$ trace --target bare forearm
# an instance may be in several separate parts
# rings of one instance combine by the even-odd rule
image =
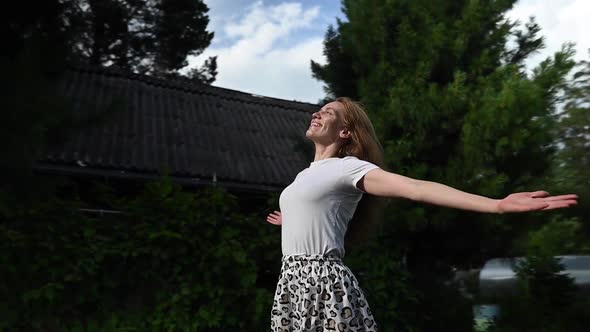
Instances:
[[[454,208],[479,212],[492,213],[499,213],[498,204],[499,200],[493,199],[486,197],[472,194],[458,190],[440,183],[428,181],[416,181],[416,186],[418,187],[416,200],[427,203]]]

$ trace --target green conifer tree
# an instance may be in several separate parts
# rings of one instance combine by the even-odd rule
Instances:
[[[343,0],[341,8],[347,18],[328,30],[324,44],[325,66],[312,62],[313,76],[326,83],[327,99],[344,95],[355,97],[365,105],[383,144],[388,168],[394,172],[416,178],[440,182],[468,192],[499,198],[515,191],[530,191],[545,176],[555,152],[552,133],[555,126],[554,112],[560,89],[573,65],[571,45],[567,45],[528,74],[523,61],[544,46],[539,25],[532,19],[523,25],[507,19],[505,15],[517,0],[444,1],[408,0]],[[404,254],[413,284],[419,292],[419,314],[412,323],[378,308],[386,303],[375,303],[377,317],[408,330],[411,326],[429,331],[470,330],[469,315],[457,309],[470,310],[443,285],[452,275],[453,269],[481,266],[486,257],[512,255],[512,241],[532,226],[523,220],[539,218],[536,214],[512,216],[484,215],[396,200],[388,208],[379,241],[383,253]],[[385,287],[379,292],[391,292],[390,299],[401,293],[394,287]]]

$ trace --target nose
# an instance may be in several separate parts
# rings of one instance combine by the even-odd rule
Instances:
[[[320,118],[320,112],[318,111],[319,112],[314,112],[312,115],[312,119],[319,118]]]

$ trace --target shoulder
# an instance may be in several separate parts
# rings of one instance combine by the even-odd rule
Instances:
[[[344,183],[353,187],[357,190],[357,183],[365,176],[369,171],[380,168],[378,166],[370,162],[352,156],[348,156],[341,159],[341,175]]]
[[[342,165],[352,167],[357,167],[361,166],[370,167],[378,167],[378,166],[368,161],[360,159],[355,156],[347,156],[343,158],[341,158],[341,161]]]

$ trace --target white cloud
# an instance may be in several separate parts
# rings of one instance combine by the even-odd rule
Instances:
[[[550,1],[542,0],[524,0],[517,3],[513,9],[506,15],[512,19],[518,19],[522,23],[527,22],[530,16],[535,16],[536,22],[540,25],[541,29],[540,35],[545,37],[546,48],[539,53],[532,56],[527,62],[527,66],[530,68],[535,66],[543,60],[561,49],[562,45],[567,42],[574,42],[576,45],[576,60],[588,59],[588,50],[590,47],[590,39],[585,36],[590,29],[590,22],[586,18],[590,16],[590,1],[586,0],[554,0]]]
[[[238,0],[227,1],[221,0],[205,0],[211,8],[211,28],[216,34],[211,46],[198,58],[189,59],[190,66],[198,66],[209,56],[218,55],[219,74],[214,85],[256,94],[292,100],[316,102],[324,96],[322,87],[323,83],[312,78],[310,67],[310,59],[325,64],[322,41],[329,22],[339,6],[340,1],[330,0],[330,4],[308,0],[299,0],[299,2],[264,1]],[[560,49],[563,43],[571,41],[576,43],[576,60],[587,59],[590,46],[590,39],[585,36],[590,27],[590,0],[521,0],[506,15],[512,19],[517,19],[524,23],[533,15],[543,30],[539,33],[545,37],[546,48],[539,53],[532,56],[527,61],[527,66],[531,68]]]
[[[231,84],[243,91],[285,99],[312,102],[317,102],[323,95],[321,83],[312,79],[310,68],[310,58],[320,59],[322,48],[322,38],[315,38],[298,44],[291,48],[275,49],[258,57],[249,59],[244,64],[244,59],[234,57],[230,54],[223,54],[231,58],[223,63],[226,69],[220,77],[220,82],[228,82],[219,85],[226,87]]]
[[[290,32],[298,28],[311,26],[312,21],[319,15],[319,7],[314,7],[303,12],[301,3],[285,3],[270,7],[264,7],[263,2],[259,1],[252,5],[249,13],[243,17],[240,22],[228,24],[225,28],[226,34],[231,37],[237,37],[248,38],[251,34],[256,34],[259,29],[271,28],[279,35]]]
[[[300,3],[283,3],[276,5],[265,6],[260,0],[249,7],[244,16],[236,21],[227,23],[222,30],[225,46],[210,46],[203,54],[196,58],[189,59],[190,66],[201,64],[208,56],[217,55],[219,72],[214,85],[262,95],[292,100],[316,102],[324,95],[321,83],[311,77],[310,60],[325,63],[322,51],[323,36],[312,36],[302,39],[306,29],[312,28],[319,15],[319,7],[304,8]],[[290,44],[285,42],[300,39]]]

